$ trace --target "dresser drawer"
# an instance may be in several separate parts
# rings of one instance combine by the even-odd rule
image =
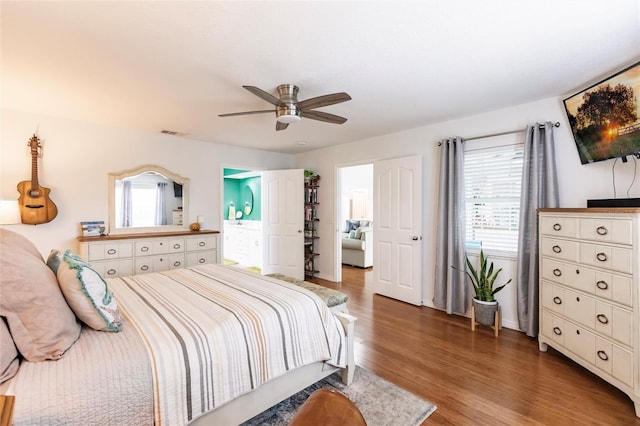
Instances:
[[[154,254],[154,247],[158,245],[158,241],[151,239],[146,240],[134,241],[134,250],[135,256],[148,256]]]
[[[170,254],[168,257],[169,267],[169,269],[175,269],[182,268],[186,267],[185,257],[185,253],[178,253],[174,254]]]
[[[170,269],[170,256],[165,254],[161,255],[147,256],[135,258],[135,274],[141,274],[153,272],[158,272],[168,270]]]
[[[565,329],[564,324],[565,323],[563,319],[554,315],[550,312],[543,308],[542,313],[542,334],[554,342],[562,346],[564,346]]]
[[[563,287],[557,286],[547,282],[543,281],[542,284],[541,293],[542,307],[548,309],[553,312],[560,314],[564,314],[565,300],[565,292]]]
[[[546,235],[564,237],[573,238],[577,237],[577,218],[563,217],[544,216],[540,218],[540,228],[541,234]]]
[[[613,305],[604,301],[597,300],[595,310],[595,329],[603,335],[611,338],[627,346],[631,346],[633,342],[633,331],[632,312]]]
[[[633,386],[633,357],[632,352],[617,345],[605,339],[600,338],[596,338],[595,355],[595,363],[597,367],[621,382],[628,386]]]
[[[630,307],[634,306],[632,286],[632,278],[621,276],[601,271],[594,271],[592,282],[594,286],[594,294],[599,297],[602,297],[607,299]]]
[[[104,278],[114,278],[133,275],[133,263],[131,259],[124,259],[120,260],[112,260],[96,262],[91,262],[91,267]]]
[[[616,219],[594,218],[581,218],[579,221],[579,235],[581,239],[630,245],[632,244],[632,221],[629,219]]]
[[[578,261],[578,243],[574,241],[570,241],[543,237],[541,241],[541,248],[540,248],[542,255],[557,259],[573,261]]]
[[[564,344],[567,349],[595,366],[596,351],[595,350],[596,335],[585,328],[577,325],[569,321],[565,321],[564,326]]]
[[[197,266],[202,264],[215,263],[217,262],[217,250],[211,250],[209,251],[203,251],[199,252],[187,253],[187,267]]]
[[[132,248],[133,246],[131,242],[113,242],[109,243],[88,243],[88,261],[91,262],[97,260],[101,260],[114,259],[132,256]]]
[[[540,274],[543,279],[559,283],[565,283],[570,280],[569,275],[569,271],[571,270],[572,266],[559,261],[547,258],[542,258],[540,268]]]
[[[596,317],[596,299],[570,290],[565,290],[562,302],[564,306],[564,315],[569,319],[583,326],[595,329]]]
[[[585,243],[580,243],[579,249],[580,253],[580,262],[586,264],[624,273],[632,274],[632,254],[633,252],[631,248],[626,248]]]
[[[192,237],[188,237],[186,241],[187,247],[187,251],[196,251],[217,249],[216,238],[212,236],[207,237],[198,237],[196,238]]]

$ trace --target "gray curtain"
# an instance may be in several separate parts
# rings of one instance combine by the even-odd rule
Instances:
[[[156,210],[155,225],[167,225],[167,216],[166,195],[167,183],[159,182],[157,183],[156,198]]]
[[[130,227],[132,224],[132,193],[131,182],[128,180],[124,180],[122,188],[122,216],[120,220],[123,227]]]
[[[450,314],[454,313],[465,314],[470,304],[469,290],[464,272],[453,269],[452,266],[464,270],[466,261],[465,246],[465,202],[463,166],[464,162],[463,141],[461,137],[445,139],[441,142],[441,151],[437,231],[436,254],[435,289],[433,302],[436,307],[443,309]]]
[[[551,122],[547,122],[543,125],[537,124],[526,128],[520,212],[517,265],[517,305],[519,326],[528,336],[537,337],[539,325],[538,299],[539,295],[538,248],[538,223],[537,208],[558,208],[559,202],[553,131],[554,126]]]

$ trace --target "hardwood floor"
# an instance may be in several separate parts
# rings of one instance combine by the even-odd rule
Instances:
[[[539,352],[537,341],[517,331],[502,329],[498,338],[494,338],[492,329],[481,326],[472,333],[468,318],[451,315],[426,307],[418,307],[374,294],[371,289],[372,270],[343,267],[343,282],[335,283],[320,279],[308,280],[328,287],[341,290],[349,296],[348,307],[351,314],[357,317],[355,354],[357,364],[409,391],[434,403],[439,408],[422,424],[463,425],[640,425],[640,419],[635,416],[634,405],[628,396],[552,349],[545,353]]]

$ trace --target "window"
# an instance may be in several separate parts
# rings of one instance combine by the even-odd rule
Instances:
[[[466,231],[466,241],[469,249],[482,247],[483,250],[492,250],[515,253],[517,250],[522,171],[523,165],[523,144],[512,144],[491,148],[471,149],[465,152],[464,168],[465,186]]]

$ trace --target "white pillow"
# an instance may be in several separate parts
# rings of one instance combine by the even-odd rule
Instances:
[[[116,301],[105,280],[83,260],[79,256],[71,254],[68,249],[62,256],[58,250],[52,250],[47,262],[56,275],[60,287],[67,302],[78,318],[93,329],[101,331],[120,331],[122,322]]]

